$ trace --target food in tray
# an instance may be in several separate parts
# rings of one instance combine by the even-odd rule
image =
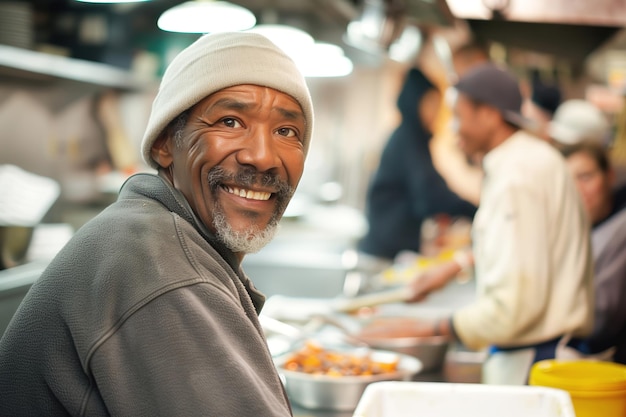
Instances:
[[[404,284],[408,283],[425,271],[433,267],[453,259],[455,250],[451,249],[442,250],[437,256],[432,257],[428,257],[418,254],[412,256],[404,255],[404,258],[396,262],[390,267],[384,270],[380,274],[380,279],[382,284],[386,286],[393,285]]]
[[[425,272],[432,268],[455,259],[457,252],[467,250],[467,246],[445,249],[440,251],[436,256],[426,256],[415,253],[403,253],[397,257],[392,266],[382,271],[375,279],[375,283],[384,286],[395,286],[409,283]],[[467,270],[462,273],[467,275]]]
[[[350,351],[328,350],[317,343],[312,341],[307,341],[303,347],[296,351],[284,361],[283,368],[286,370],[306,373],[339,377],[346,376],[364,376],[377,375],[398,372],[399,357],[394,357],[393,360],[386,362],[373,360],[371,356],[367,353],[358,353],[355,351]]]

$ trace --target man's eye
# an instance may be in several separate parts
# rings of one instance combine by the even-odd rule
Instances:
[[[236,128],[241,127],[241,125],[236,119],[232,118],[225,118],[220,121],[227,127]]]
[[[279,128],[277,131],[278,134],[287,137],[292,137],[296,136],[296,133],[294,129],[290,128]]]

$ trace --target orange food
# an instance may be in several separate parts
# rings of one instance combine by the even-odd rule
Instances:
[[[315,374],[340,377],[345,376],[365,376],[396,372],[398,369],[399,357],[389,362],[382,362],[373,360],[369,354],[362,355],[340,352],[326,350],[316,343],[308,340],[303,347],[291,355],[285,362],[283,366],[286,370]]]

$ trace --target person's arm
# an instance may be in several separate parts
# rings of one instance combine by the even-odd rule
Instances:
[[[358,333],[354,335],[357,339],[366,342],[382,338],[419,337],[425,337],[442,336],[451,339],[457,339],[456,333],[454,329],[451,317],[431,318],[405,317],[389,317],[377,319],[369,323],[361,329]]]
[[[450,323],[450,318],[430,318],[408,317],[382,317],[372,321],[363,327],[354,337],[365,342],[372,341],[376,339],[387,338],[418,337],[447,336],[451,336]]]
[[[364,340],[385,337],[419,337],[442,336],[455,339],[457,338],[451,317],[444,317],[435,319],[413,318],[404,318],[382,319],[376,320],[364,327],[356,336]],[[412,297],[406,302],[418,302],[424,299],[432,292],[442,288],[462,272],[466,272],[473,267],[474,259],[471,250],[463,250],[456,253],[453,260],[431,268],[416,278],[409,284],[413,292]]]
[[[412,292],[412,296],[406,301],[411,302],[418,302],[424,300],[431,292],[439,290],[447,285],[462,272],[466,272],[473,267],[474,261],[473,254],[468,250],[466,251],[458,251],[452,260],[433,267],[427,270],[411,281],[410,285]]]
[[[450,128],[442,127],[437,127],[429,144],[432,161],[435,168],[450,189],[461,198],[477,206],[479,205],[480,199],[480,193],[483,177],[483,172],[480,166],[471,164],[467,158],[457,146],[457,136]],[[446,122],[451,124],[451,118]]]
[[[432,54],[430,61],[434,61],[439,64],[424,64],[425,73],[431,76],[444,98],[441,102],[432,130],[432,137],[429,143],[429,147],[434,167],[450,189],[461,198],[478,207],[483,174],[480,165],[471,163],[457,145],[458,137],[453,127],[453,117],[449,90],[458,74],[442,78],[443,71],[438,71],[439,76],[433,75],[433,68],[448,66],[441,62],[442,57],[437,54]],[[445,33],[446,31],[441,32],[441,39],[446,39],[449,45],[467,44],[469,35],[465,28],[459,27]],[[487,61],[487,57],[483,58],[473,54],[467,65],[476,65]],[[431,38],[429,44],[433,43]]]
[[[211,284],[203,283],[173,290],[154,299],[129,316],[94,352],[91,361],[86,365],[90,370],[111,415],[128,416],[148,415],[153,416],[180,416],[203,415],[240,417],[247,415],[270,416],[287,416],[291,414],[279,379],[262,335],[234,296]]]
[[[449,96],[442,100],[434,125],[432,138],[429,143],[429,148],[433,165],[448,187],[461,198],[477,206],[479,205],[483,177],[484,173],[479,165],[471,162],[458,146],[458,136],[453,127],[453,117]]]
[[[621,216],[614,219],[609,223],[599,227],[610,227],[611,241],[597,242],[595,234],[610,231],[601,229],[594,233],[594,238],[593,242],[603,249],[596,256],[594,286],[595,292],[594,329],[589,341],[593,344],[598,344],[597,348],[602,349],[610,347],[617,335],[626,328],[626,305],[624,301],[626,294],[626,208],[620,213],[615,216]]]

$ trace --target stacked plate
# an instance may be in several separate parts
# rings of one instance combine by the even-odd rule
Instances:
[[[28,49],[32,49],[34,42],[33,17],[32,9],[30,4],[21,2],[14,1],[12,2],[0,2],[0,44],[8,45]]]

